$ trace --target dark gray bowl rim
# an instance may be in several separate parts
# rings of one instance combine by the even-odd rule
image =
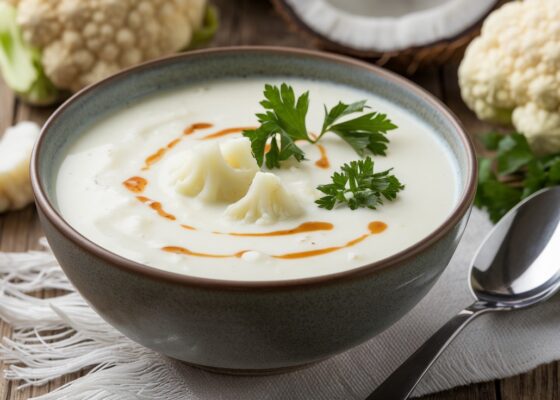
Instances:
[[[477,163],[472,141],[458,120],[446,106],[424,89],[393,73],[383,69],[349,57],[319,51],[273,46],[236,46],[198,50],[174,55],[150,61],[122,71],[83,89],[64,102],[50,117],[44,125],[32,155],[30,173],[36,204],[47,220],[75,245],[87,252],[106,261],[111,265],[135,274],[139,274],[152,279],[161,280],[187,286],[214,289],[237,290],[269,290],[335,284],[339,281],[363,277],[414,258],[449,232],[469,210],[472,204],[476,189]],[[273,53],[293,57],[311,58],[320,61],[343,64],[364,69],[409,90],[424,100],[453,124],[468,155],[467,166],[467,181],[466,186],[454,209],[443,223],[423,239],[395,254],[375,262],[347,270],[330,274],[296,279],[261,281],[238,281],[197,277],[168,271],[149,266],[127,259],[101,247],[83,236],[66,222],[61,214],[57,212],[47,196],[43,184],[40,180],[38,170],[41,150],[51,127],[63,114],[69,105],[78,98],[88,95],[134,72],[155,68],[166,63],[217,54],[235,54],[237,53]]]

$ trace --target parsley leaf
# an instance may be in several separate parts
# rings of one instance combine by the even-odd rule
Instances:
[[[265,100],[259,102],[268,112],[257,114],[260,125],[257,129],[244,131],[243,135],[251,140],[251,148],[258,165],[262,166],[264,161],[269,169],[280,167],[280,162],[288,159],[293,156],[298,161],[302,161],[305,157],[304,152],[296,145],[295,140],[301,139],[308,140],[308,136],[305,121],[309,103],[307,91],[296,100],[294,90],[286,84],[282,84],[280,88],[266,84],[264,92]],[[270,139],[270,150],[266,152],[266,144]]]
[[[503,137],[503,135],[497,132],[489,132],[487,133],[481,137],[481,140],[486,150],[492,151],[496,151],[500,142]]]
[[[278,126],[282,131],[287,132],[295,139],[308,140],[308,135],[305,120],[309,105],[309,93],[305,92],[296,100],[293,88],[283,83],[280,88],[267,84],[264,91],[265,100],[259,102],[265,109],[270,110],[265,115],[261,114],[258,121],[262,123],[261,119],[275,121]]]
[[[384,200],[392,201],[396,199],[397,195],[404,187],[396,177],[391,174],[391,169],[376,173],[374,171],[374,162],[369,156],[363,160],[353,161],[342,166],[340,172],[335,172],[331,177],[332,183],[318,186],[317,189],[326,195],[315,202],[319,207],[330,210],[342,204],[346,204],[350,209],[354,210],[360,207],[365,207],[374,209],[383,204]]]
[[[345,104],[340,102],[328,112],[325,107],[325,118],[320,137],[326,132],[330,131],[336,134],[348,143],[360,156],[364,156],[367,149],[374,155],[386,155],[387,145],[389,141],[386,137],[387,132],[397,128],[384,114],[372,112],[353,119],[335,124],[338,119],[349,114],[356,112],[361,112],[365,107],[365,101],[360,101],[350,104]]]
[[[547,183],[549,186],[554,185],[560,183],[560,155],[557,156],[549,160],[545,163],[545,168],[548,168],[548,181]]]
[[[522,199],[522,194],[520,190],[499,181],[489,181],[479,184],[478,190],[479,192],[477,205],[483,204],[493,222],[497,222],[502,217]]]
[[[497,170],[500,175],[506,175],[517,171],[522,167],[526,166],[529,162],[533,160],[535,156],[532,151],[524,135],[518,133],[514,133],[503,137],[499,142],[497,150]]]
[[[280,167],[281,162],[293,157],[298,161],[305,160],[305,154],[296,143],[299,139],[314,144],[327,132],[332,132],[338,135],[352,147],[361,157],[368,151],[376,155],[385,155],[389,141],[386,136],[386,132],[398,128],[383,114],[373,112],[362,115],[350,120],[340,121],[341,118],[362,111],[367,108],[365,100],[347,104],[340,102],[329,110],[325,107],[325,115],[321,131],[317,138],[309,134],[306,125],[306,117],[309,106],[309,93],[305,92],[297,98],[292,87],[284,83],[279,87],[267,84],[264,90],[264,100],[259,102],[266,112],[257,114],[260,125],[257,129],[244,131],[243,135],[250,139],[253,154],[259,166],[265,165],[270,169]],[[266,151],[266,144],[270,143],[270,150]]]
[[[483,158],[479,160],[479,168],[478,185],[475,200],[475,205],[479,208],[484,208],[488,213],[492,221],[496,222],[512,208],[522,199],[522,191],[518,188],[511,187],[504,183],[499,181],[493,169],[493,160],[489,158]]]
[[[345,104],[340,102],[329,111],[324,105],[325,113],[325,117],[321,133],[328,131],[330,126],[334,124],[338,119],[349,114],[357,112],[362,112],[364,108],[367,108],[365,99],[351,104]]]
[[[517,133],[506,135],[492,133],[482,138],[486,148],[495,149],[496,154],[488,158],[480,158],[479,163],[479,170],[478,185],[475,203],[477,207],[487,210],[492,221],[496,222],[520,201],[543,188],[560,184],[560,154],[538,157],[531,149],[524,135]]]
[[[255,130],[247,130],[243,131],[243,136],[247,137],[250,140],[252,153],[256,160],[258,165],[262,166],[264,159],[265,151],[267,142],[269,137],[273,136],[276,128],[276,126],[270,123],[263,122],[261,126]]]

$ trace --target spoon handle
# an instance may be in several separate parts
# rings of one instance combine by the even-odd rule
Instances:
[[[431,366],[449,344],[457,335],[469,322],[482,313],[490,310],[481,303],[476,302],[460,312],[435,333],[413,354],[386,379],[373,393],[368,396],[366,400],[404,400],[408,398],[417,384]]]

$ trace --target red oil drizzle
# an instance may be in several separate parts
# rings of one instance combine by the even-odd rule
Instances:
[[[134,193],[142,193],[148,183],[146,179],[138,176],[134,176],[130,178],[129,178],[123,182],[123,185],[130,191]]]
[[[177,145],[181,140],[181,138],[176,138],[178,139],[175,139],[168,143],[166,147],[169,149],[171,149]]]
[[[195,123],[187,127],[183,130],[183,134],[185,135],[189,135],[193,133],[198,130],[206,129],[210,128],[214,125],[210,123],[201,122],[199,123]]]
[[[387,228],[387,224],[383,222],[379,221],[373,221],[368,224],[368,228],[370,232],[348,242],[344,245],[340,246],[335,246],[326,248],[307,251],[301,252],[289,253],[281,255],[273,255],[272,258],[287,259],[291,259],[311,257],[315,256],[329,253],[353,246],[361,242],[369,236],[374,234],[378,234],[382,232]]]
[[[258,128],[253,126],[248,126],[246,127],[234,127],[223,129],[219,131],[207,135],[202,138],[202,140],[206,140],[218,138],[224,136],[235,133],[241,132],[245,130],[253,130]]]
[[[388,226],[387,225],[386,223],[379,221],[374,221],[370,223],[369,222],[368,229],[370,230],[371,234],[377,234],[381,233],[386,230]]]
[[[236,253],[230,254],[215,254],[195,252],[183,247],[175,246],[167,246],[162,248],[163,251],[173,253],[194,256],[198,257],[215,258],[239,258],[247,251],[241,251]]]
[[[332,230],[334,226],[333,224],[326,222],[314,222],[305,222],[294,228],[283,230],[274,231],[268,232],[260,232],[256,233],[248,232],[221,232],[215,231],[211,233],[221,235],[225,235],[245,237],[262,237],[281,236],[297,234],[301,233],[319,231],[328,230]],[[189,225],[181,224],[181,227],[188,230],[197,230],[196,228]]]
[[[145,159],[145,163],[141,170],[148,170],[154,164],[160,161],[170,149],[174,148],[182,139],[182,136],[169,142],[166,146],[159,149]],[[184,129],[183,132],[184,135],[188,135],[195,132],[196,130],[207,129],[213,126],[213,125],[209,123],[202,122],[200,123],[195,123]]]
[[[330,165],[326,150],[324,146],[320,144],[316,144],[320,152],[321,156],[315,163],[317,167],[325,169],[329,168]]]
[[[144,196],[137,196],[136,198],[141,202],[146,204],[151,208],[156,211],[158,215],[164,218],[171,220],[177,220],[175,216],[171,214],[166,212],[163,208],[162,204],[160,202],[154,201]]]
[[[142,166],[142,170],[147,170],[154,164],[161,160],[167,151],[168,149],[166,146],[165,148],[161,148],[157,150],[157,151],[150,155],[145,159],[145,163],[143,167]]]
[[[296,234],[300,233],[317,231],[326,230],[332,230],[334,226],[330,223],[326,222],[306,222],[296,227],[291,229],[274,231],[270,232],[254,233],[235,233],[237,232],[228,233],[226,234],[233,236],[256,237],[282,236]]]
[[[300,252],[289,253],[278,255],[273,255],[270,257],[281,259],[295,259],[311,257],[329,253],[337,251],[346,248],[351,247],[367,238],[371,234],[364,234],[357,238],[352,240],[341,246],[336,246],[319,249],[312,250]]]
[[[387,224],[380,221],[374,221],[368,224],[369,233],[364,234],[340,246],[335,246],[319,249],[275,255],[271,255],[270,257],[281,259],[295,259],[312,257],[337,251],[342,249],[351,247],[361,242],[371,235],[378,234],[387,229]],[[192,251],[183,247],[175,246],[167,246],[162,248],[163,251],[187,255],[199,257],[220,258],[239,258],[246,252],[250,250],[245,250],[232,254],[221,254],[201,253]]]

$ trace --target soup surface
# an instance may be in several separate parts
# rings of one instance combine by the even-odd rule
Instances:
[[[311,93],[307,125],[312,133],[320,130],[324,115],[323,103],[330,108],[340,101],[347,103],[365,99],[372,110],[385,113],[399,128],[388,133],[390,141],[387,156],[373,156],[376,172],[394,167],[393,172],[405,186],[395,201],[387,202],[376,210],[340,207],[330,210],[319,208],[314,201],[322,195],[315,187],[331,182],[331,175],[343,164],[360,158],[353,149],[334,134],[328,132],[318,144],[298,143],[308,158],[302,162],[288,161],[282,168],[269,171],[278,176],[289,194],[297,198],[301,211],[297,216],[270,221],[249,222],[231,218],[224,212],[232,202],[216,201],[210,202],[179,192],[170,182],[170,167],[180,161],[186,152],[200,149],[201,144],[214,142],[224,145],[241,136],[241,130],[257,126],[256,113],[260,112],[264,83],[280,84],[283,80],[248,78],[209,82],[150,97],[103,119],[70,144],[57,176],[56,189],[58,207],[67,221],[86,238],[119,255],[150,266],[186,275],[229,280],[281,280],[322,275],[350,269],[379,260],[405,249],[428,235],[444,221],[456,202],[458,187],[453,170],[456,166],[446,146],[427,125],[403,109],[380,98],[353,88],[319,81],[285,79],[299,94],[307,90]]]

